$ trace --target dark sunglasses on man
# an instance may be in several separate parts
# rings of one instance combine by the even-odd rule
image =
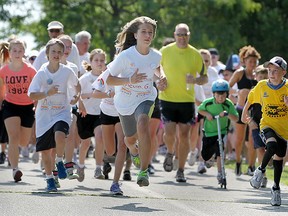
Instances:
[[[60,33],[60,29],[50,29],[49,32],[54,33]]]

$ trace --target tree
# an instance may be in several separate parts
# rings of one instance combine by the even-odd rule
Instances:
[[[286,39],[287,25],[288,25],[286,12],[288,8],[288,1],[280,0],[172,0],[70,0],[39,0],[42,10],[42,14],[41,19],[28,23],[27,21],[33,10],[31,6],[24,18],[5,19],[10,22],[11,30],[15,32],[25,31],[31,33],[36,37],[39,47],[44,45],[49,40],[46,28],[48,23],[53,20],[58,20],[64,24],[65,28],[65,32],[73,38],[76,33],[82,30],[88,30],[92,35],[92,39],[91,48],[103,48],[109,55],[112,60],[115,50],[114,45],[117,34],[125,23],[138,16],[145,15],[157,20],[158,26],[157,35],[153,43],[153,47],[161,48],[164,37],[173,37],[175,25],[181,22],[187,23],[190,27],[191,35],[191,44],[197,48],[204,48],[215,47],[219,49],[223,62],[232,53],[238,53],[240,48],[248,44],[256,47],[262,55],[262,59],[266,59],[276,54],[283,55],[288,45],[282,42]],[[3,4],[25,0],[1,0],[3,10]]]

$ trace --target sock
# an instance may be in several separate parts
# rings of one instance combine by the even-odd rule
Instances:
[[[280,189],[280,185],[279,187],[282,172],[283,168],[283,160],[273,160],[274,174],[274,184],[273,189]]]
[[[58,157],[57,155],[55,162],[56,160],[56,163],[63,161],[63,158],[62,157]]]
[[[78,164],[79,168],[84,168],[85,166],[85,164]]]
[[[46,175],[46,179],[50,179],[53,178],[53,175]]]

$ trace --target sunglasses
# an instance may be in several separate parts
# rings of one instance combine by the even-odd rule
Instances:
[[[49,32],[52,33],[60,33],[60,29],[50,29]]]
[[[176,32],[176,36],[179,37],[186,37],[190,35],[189,33],[183,33],[185,34],[177,33]]]

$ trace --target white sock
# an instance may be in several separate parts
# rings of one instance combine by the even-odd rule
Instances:
[[[56,160],[56,163],[63,161],[63,157],[58,157],[57,155],[55,162]]]
[[[84,168],[85,166],[85,164],[78,164],[79,168]]]
[[[46,175],[46,179],[50,179],[55,177],[51,174],[52,175]]]

